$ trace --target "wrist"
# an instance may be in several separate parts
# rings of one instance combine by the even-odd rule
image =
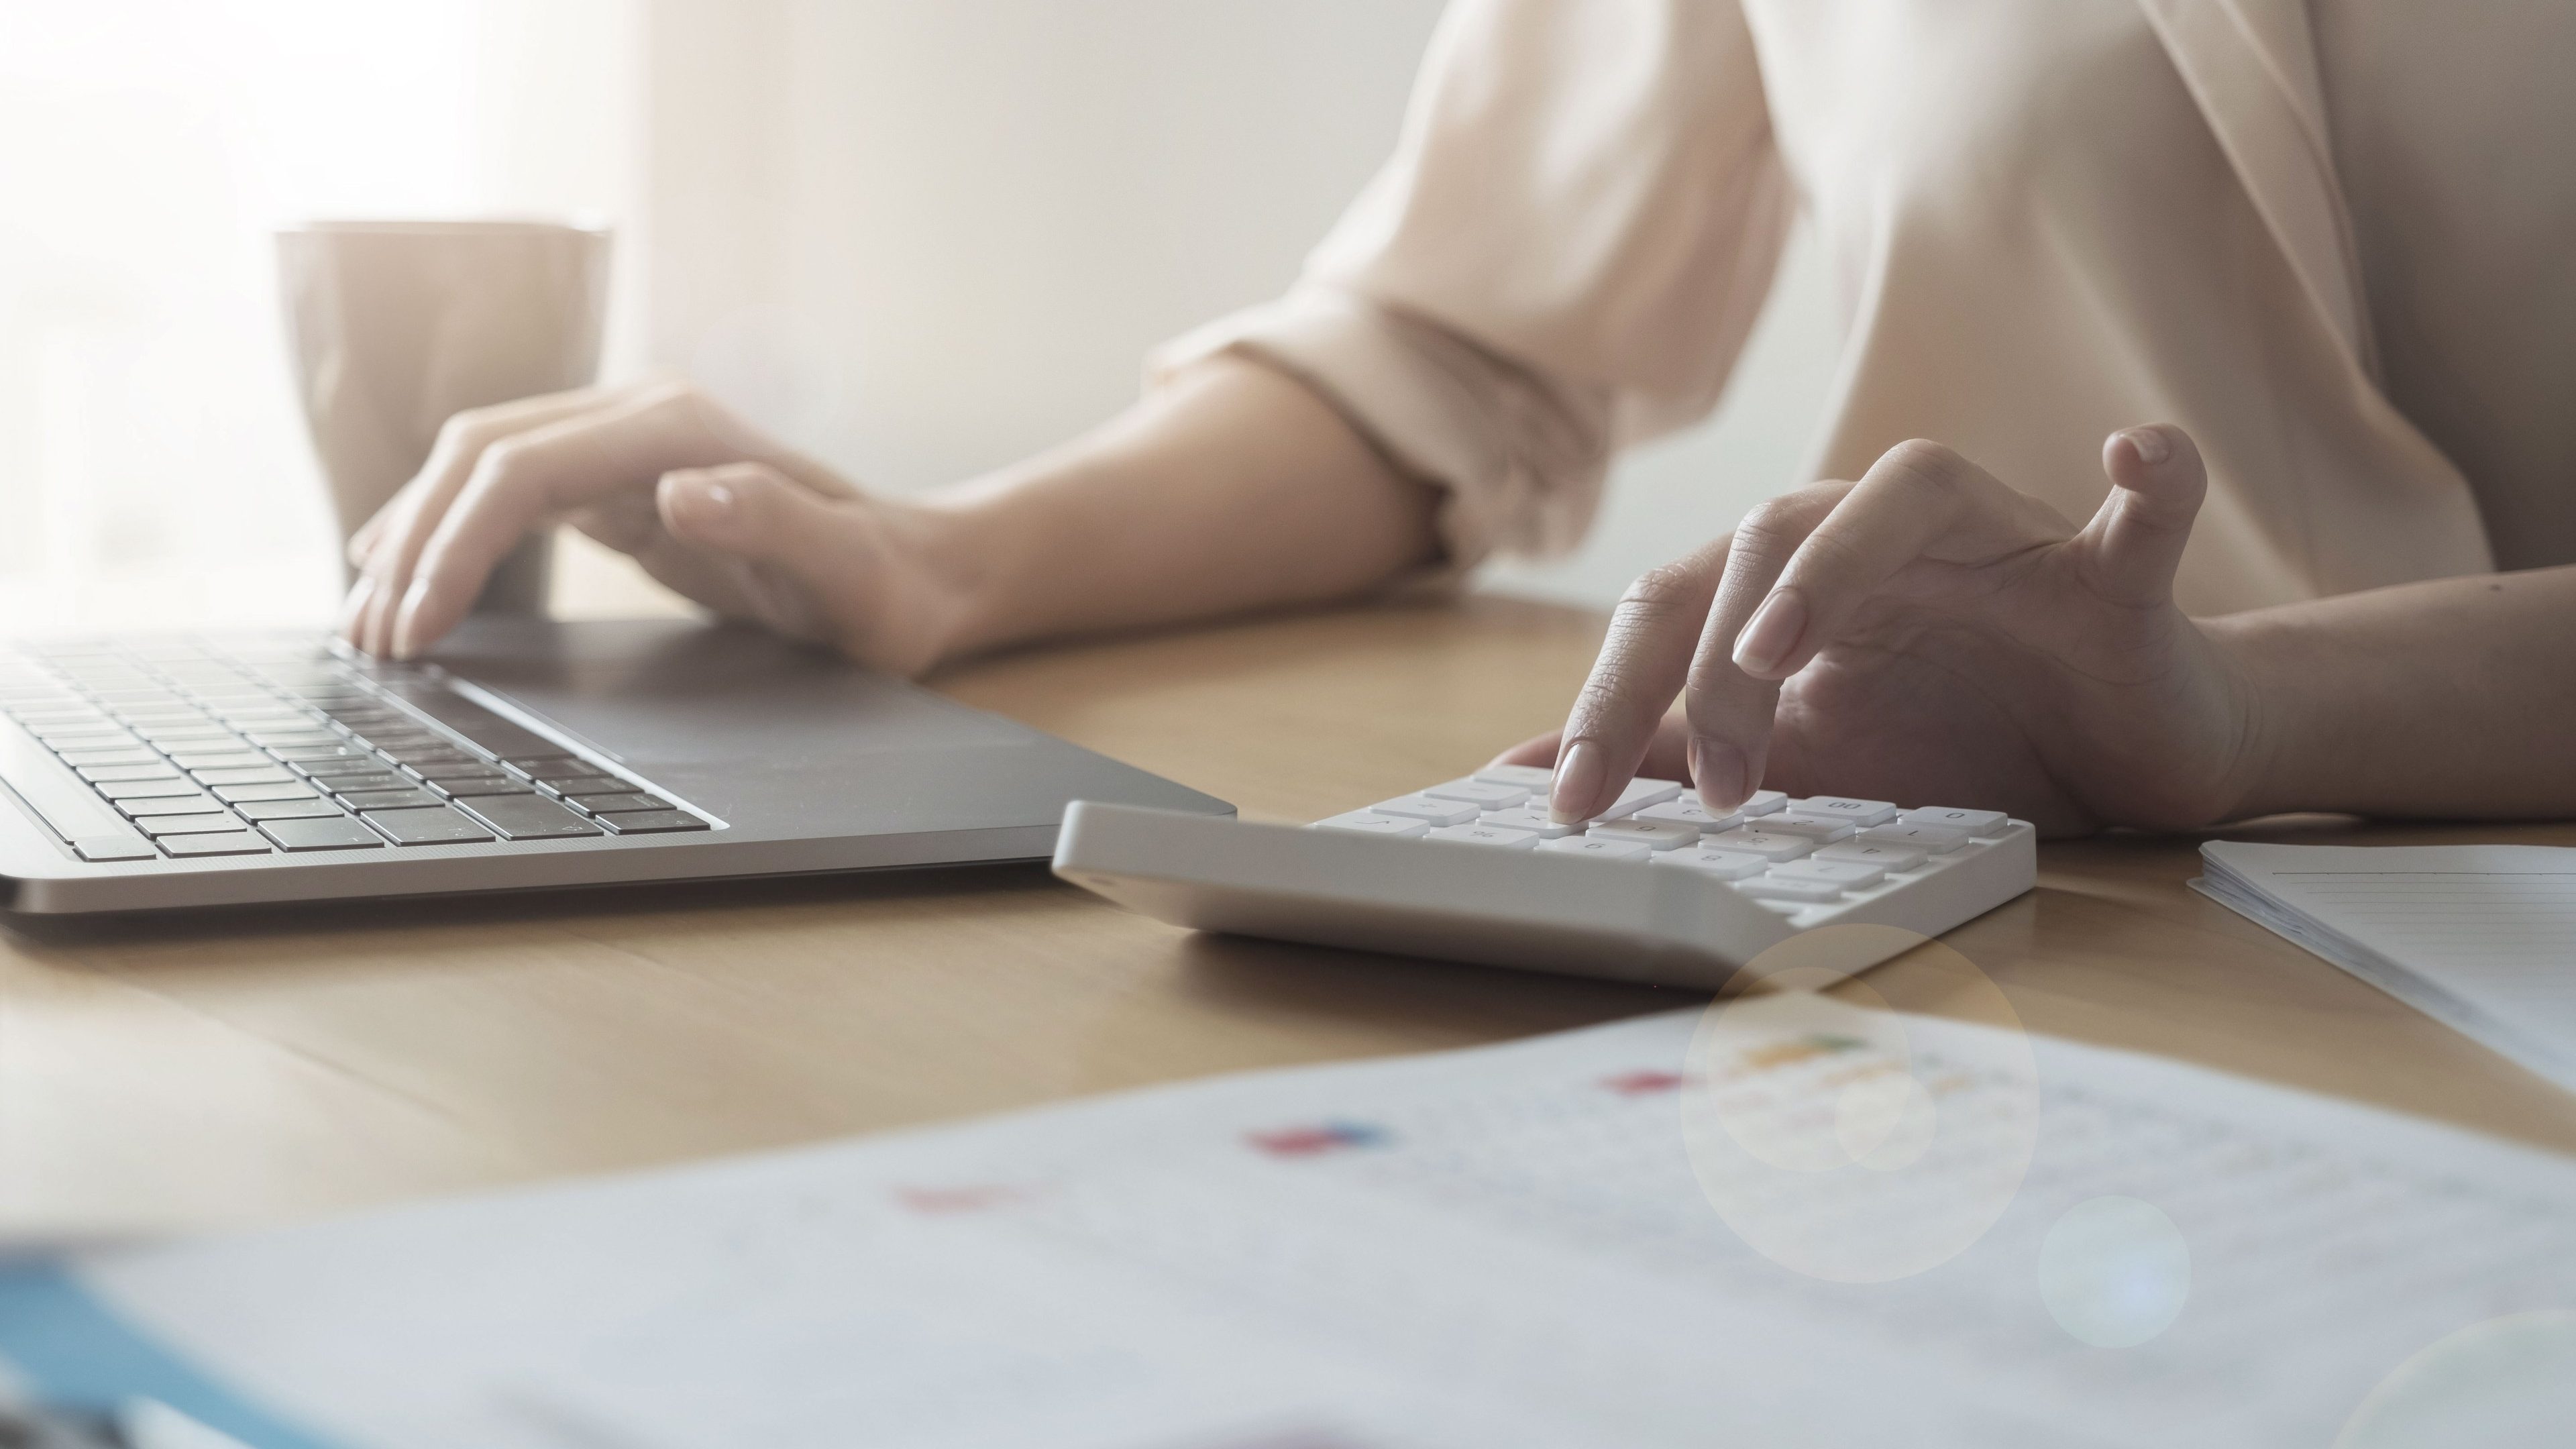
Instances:
[[[2301,695],[2291,682],[2291,662],[2278,628],[2257,612],[2195,621],[2216,652],[2228,679],[2235,736],[2218,812],[2210,825],[2307,808],[2297,766],[2302,754]]]

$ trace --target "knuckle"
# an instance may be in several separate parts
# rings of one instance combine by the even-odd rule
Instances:
[[[1957,492],[1968,480],[1972,466],[1965,457],[1947,445],[1927,439],[1915,438],[1900,443],[1882,455],[1881,464],[1891,475],[1930,491],[1945,494]]]
[[[1703,589],[1700,570],[1687,560],[1657,565],[1634,579],[1622,593],[1619,608],[1660,615],[1691,607]]]
[[[1808,510],[1806,489],[1767,499],[1749,512],[1735,530],[1734,548],[1737,553],[1761,555],[1771,552],[1796,536]]]

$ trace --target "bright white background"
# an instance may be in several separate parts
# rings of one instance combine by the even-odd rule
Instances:
[[[793,440],[881,489],[918,489],[998,464],[1096,421],[1132,397],[1143,351],[1212,314],[1271,295],[1389,147],[1438,0],[471,0],[399,5],[369,0],[109,0],[80,5],[0,0],[0,630],[326,618],[336,595],[335,550],[286,379],[266,231],[295,216],[607,212],[621,229],[609,371],[687,370]],[[1627,460],[1591,542],[1570,560],[1489,568],[1487,586],[1606,603],[1629,577],[1796,479],[1831,373],[1834,339],[1819,266],[1800,244],[1726,406],[1711,424]],[[571,571],[596,592],[611,579],[587,558]]]

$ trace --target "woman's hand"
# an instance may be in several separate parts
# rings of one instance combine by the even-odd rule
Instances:
[[[1599,659],[1561,734],[1529,741],[1502,758],[1558,766],[1552,806],[1563,820],[1595,815],[1636,772],[1693,780],[1712,806],[1735,805],[1761,784],[1797,795],[1825,792],[1925,804],[2005,809],[2055,835],[2118,824],[2179,829],[2230,818],[2252,791],[2253,690],[2229,654],[2172,602],[2172,580],[2207,484],[2198,451],[2180,428],[2154,425],[2113,434],[2103,452],[2114,489],[2083,529],[1941,445],[1912,441],[1887,452],[1858,483],[1824,482],[1766,503],[1731,536],[1641,578],[1619,604]]]
[[[341,631],[362,649],[398,658],[419,654],[463,618],[493,567],[529,530],[561,520],[630,555],[663,584],[722,613],[835,647],[862,662],[903,674],[917,673],[941,656],[961,608],[959,588],[940,566],[938,510],[869,498],[821,466],[757,434],[693,387],[662,383],[550,395],[462,413],[449,420],[423,470],[352,539],[350,559],[362,572],[344,608]]]

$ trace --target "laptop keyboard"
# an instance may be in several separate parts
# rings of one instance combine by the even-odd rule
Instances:
[[[342,658],[311,644],[229,650],[201,641],[126,642],[0,647],[0,710],[131,823],[136,838],[83,837],[71,843],[86,860],[126,860],[371,851],[413,846],[571,839],[707,830],[710,824],[643,782],[587,758],[483,706],[417,669]]]

